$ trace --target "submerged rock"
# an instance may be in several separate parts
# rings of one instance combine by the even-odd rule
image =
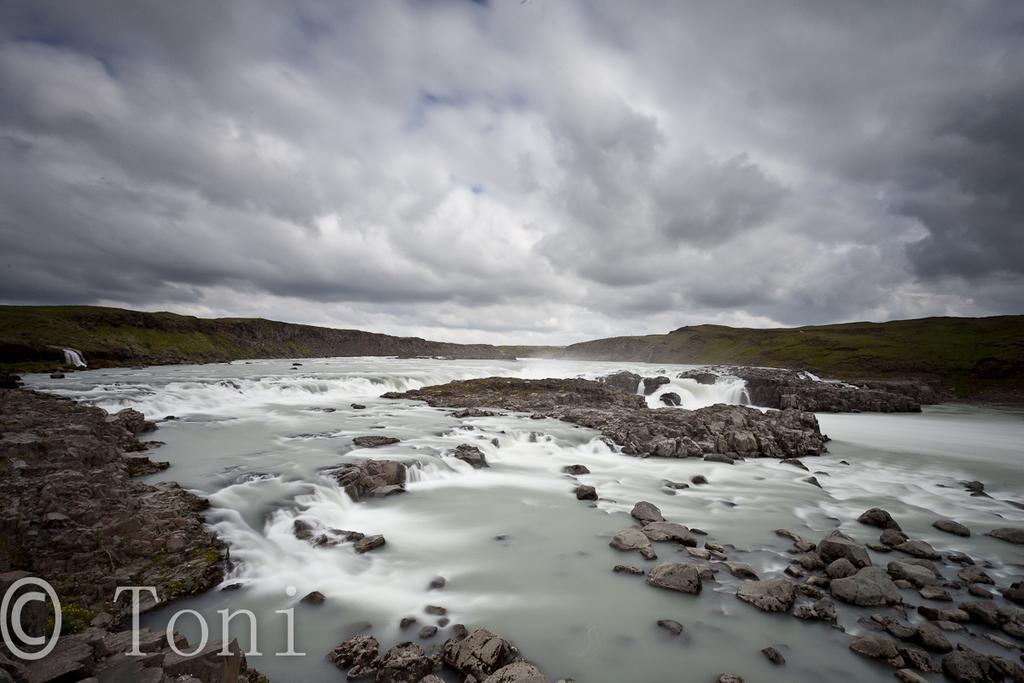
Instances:
[[[988,532],[986,535],[1014,544],[1024,544],[1024,528],[997,528]]]
[[[575,464],[573,465],[569,465],[562,468],[562,472],[567,474],[574,475],[581,475],[590,474],[590,470],[585,466],[581,464]]]
[[[358,436],[353,439],[353,443],[356,447],[363,448],[375,448],[399,443],[401,439],[380,435],[368,435],[364,436]]]

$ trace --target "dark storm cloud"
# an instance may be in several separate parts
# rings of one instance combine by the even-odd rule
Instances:
[[[0,4],[0,300],[11,302],[98,302],[222,315],[257,315],[454,339],[559,342],[593,336],[667,330],[689,323],[792,324],[929,315],[1016,312],[1024,286],[1024,78],[1024,6],[1014,2],[860,4],[807,2],[321,2],[128,3],[43,1]]]

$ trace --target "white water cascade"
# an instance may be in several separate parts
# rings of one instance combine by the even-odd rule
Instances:
[[[88,367],[81,353],[77,350],[70,348],[63,348],[64,359],[66,364],[78,368],[83,368]]]

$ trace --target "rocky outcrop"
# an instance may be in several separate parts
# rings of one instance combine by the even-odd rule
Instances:
[[[18,389],[0,389],[0,571],[23,570],[51,582],[63,603],[99,613],[114,609],[116,618],[128,607],[127,602],[111,607],[114,585],[155,586],[161,603],[205,591],[221,582],[225,571],[221,544],[205,527],[201,513],[209,503],[171,482],[152,486],[132,479],[132,475],[155,466],[142,452],[147,447],[134,436],[150,427],[138,411],[123,411],[115,415],[56,397]]]
[[[599,378],[598,381],[612,388],[624,393],[631,394],[637,394],[639,389],[642,378],[638,374],[626,371],[621,371]]]
[[[554,418],[597,430],[630,455],[666,457],[698,457],[711,453],[736,454],[741,456],[794,457],[820,454],[825,451],[825,441],[813,414],[795,410],[764,412],[744,406],[717,405],[697,410],[657,410],[648,408],[643,397],[612,388],[606,383],[580,379],[554,379],[532,380],[498,377],[453,382],[398,394],[390,393],[385,397],[422,400],[433,406],[458,408],[489,407]]]
[[[381,497],[404,492],[407,473],[406,466],[402,463],[390,460],[364,460],[359,462],[349,463],[329,471],[353,501],[358,501],[368,497]]]
[[[488,464],[485,456],[479,448],[470,444],[460,444],[449,454],[454,457],[470,465],[475,469],[487,468]]]
[[[854,384],[816,380],[799,371],[761,368],[732,368],[730,372],[746,381],[748,394],[753,405],[777,408],[794,408],[816,412],[919,412],[921,403],[904,393],[877,389],[863,388]]]

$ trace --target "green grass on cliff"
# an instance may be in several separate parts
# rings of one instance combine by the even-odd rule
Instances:
[[[604,339],[571,345],[562,350],[562,358],[647,361],[656,363],[731,364],[800,368],[830,377],[862,379],[912,377],[938,379],[959,395],[968,396],[990,392],[1015,394],[1024,390],[1024,316],[999,316],[983,318],[930,318],[879,323],[863,322],[794,328],[749,329],[704,325],[680,328],[668,334]]]
[[[248,358],[350,356],[373,355],[415,355],[489,358],[502,357],[503,353],[489,345],[464,345],[430,341],[413,337],[398,337],[355,330],[334,329],[247,318],[206,319],[169,313],[152,313],[91,306],[0,306],[0,366],[21,370],[38,370],[60,365],[63,359],[61,348],[70,347],[81,351],[91,366],[221,361]]]

